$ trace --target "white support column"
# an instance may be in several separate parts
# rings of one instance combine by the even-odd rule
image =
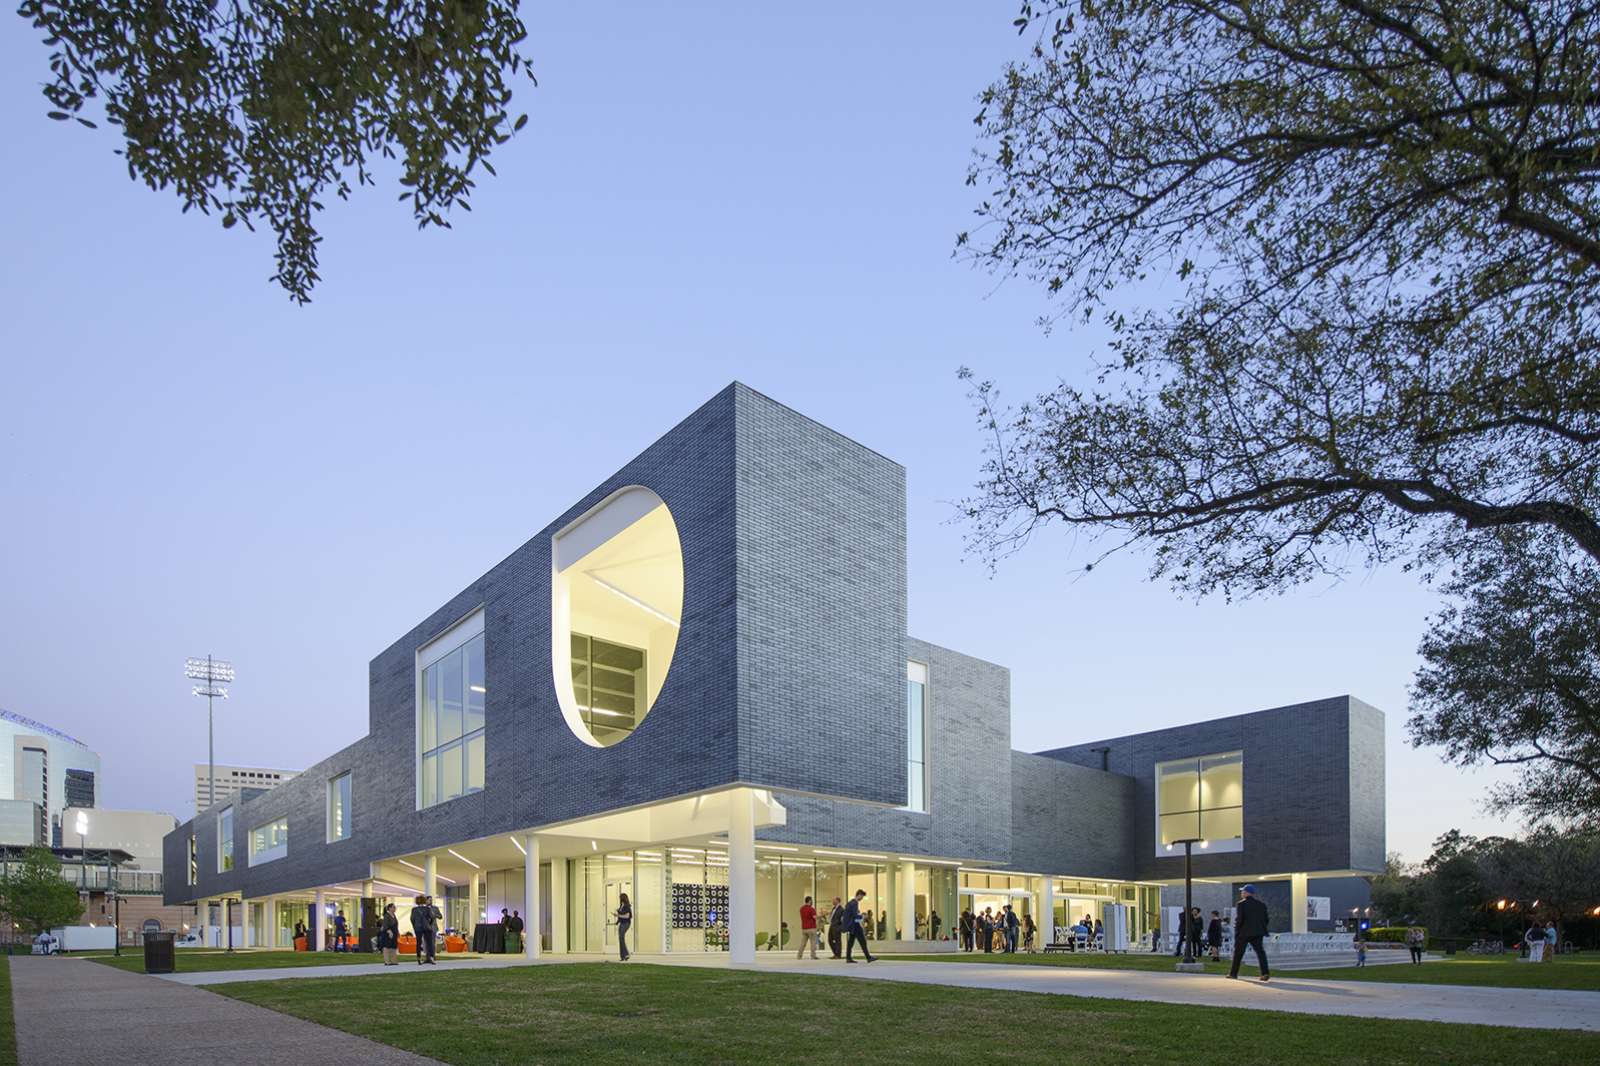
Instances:
[[[315,920],[312,924],[312,940],[311,947],[313,951],[321,951],[324,947],[324,930],[326,918],[325,909],[325,892],[319,888],[315,893],[314,899],[315,907]]]
[[[241,895],[240,902],[241,913],[240,920],[242,935],[242,947],[253,947],[260,946],[252,942],[251,903]]]
[[[551,863],[552,874],[551,883],[551,909],[552,915],[551,930],[552,942],[551,949],[553,954],[564,954],[568,952],[568,910],[567,893],[568,889],[567,860],[563,858],[552,858]],[[661,923],[665,926],[670,915]]]
[[[1038,929],[1035,941],[1036,948],[1042,949],[1045,944],[1055,943],[1054,904],[1054,877],[1046,874],[1042,879],[1040,902],[1041,914],[1034,916]]]
[[[526,854],[524,858],[523,949],[525,958],[532,960],[539,958],[541,951],[539,916],[540,900],[539,872],[540,862],[540,840],[535,834],[524,834],[523,843]]]
[[[898,919],[901,939],[909,941],[917,939],[915,901],[915,864],[909,860],[905,860],[900,864],[898,894]]]
[[[279,921],[277,911],[277,901],[275,897],[269,897],[264,903],[264,919],[266,926],[265,946],[275,950],[278,946],[278,937]]]
[[[729,886],[728,926],[730,962],[735,965],[755,965],[756,906],[754,850],[754,815],[751,795],[747,789],[734,789],[729,794],[730,813],[728,830],[729,848],[728,882]]]
[[[1308,932],[1308,919],[1307,915],[1308,901],[1308,875],[1304,873],[1291,874],[1291,933],[1302,934]]]
[[[479,871],[474,871],[470,874],[469,883],[469,917],[465,935],[470,945],[475,933],[476,926],[480,921],[481,899],[479,889]]]
[[[423,891],[430,899],[436,896],[437,890],[437,864],[435,856],[430,853],[425,856]]]

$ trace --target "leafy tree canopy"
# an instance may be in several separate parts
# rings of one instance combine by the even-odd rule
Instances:
[[[982,95],[981,147],[969,179],[984,194],[962,246],[993,271],[1037,280],[1060,299],[1059,316],[1104,317],[1114,336],[1094,388],[1059,387],[1013,410],[1000,406],[992,382],[975,386],[981,418],[994,440],[978,495],[968,502],[975,547],[992,558],[1014,549],[1044,522],[1083,526],[1153,548],[1155,573],[1198,592],[1270,592],[1365,561],[1449,557],[1468,531],[1524,526],[1554,529],[1590,558],[1600,559],[1600,361],[1596,354],[1596,291],[1600,284],[1600,6],[1578,0],[1412,0],[1403,4],[1353,0],[1090,0],[1025,4],[1020,22],[1041,32],[1031,52]],[[1159,281],[1158,301],[1140,306]]]
[[[380,159],[398,160],[401,187],[419,227],[446,226],[451,208],[467,209],[476,170],[494,173],[489,157],[527,117],[511,118],[512,79],[531,72],[519,48],[527,33],[513,3],[496,0],[387,0],[379,5],[341,0],[313,5],[189,0],[21,0],[17,12],[45,34],[51,77],[43,89],[52,118],[95,125],[85,113],[98,98],[106,121],[121,129],[128,175],[155,190],[173,189],[185,209],[219,214],[223,226],[267,224],[277,236],[276,282],[303,304],[319,278],[316,215],[329,193],[347,199],[354,186],[374,184],[373,168]]]
[[[31,935],[76,922],[83,913],[77,889],[63,879],[60,861],[45,847],[32,847],[25,852],[21,863],[7,864],[8,869],[0,879],[0,912]]]
[[[1419,648],[1424,664],[1414,679],[1409,730],[1414,741],[1442,746],[1448,759],[1464,766],[1484,762],[1521,767],[1519,779],[1495,792],[1492,802],[1500,811],[1519,809],[1536,820],[1600,822],[1600,570],[1557,535],[1520,532],[1485,539],[1475,544],[1442,586],[1452,601],[1433,621]]]

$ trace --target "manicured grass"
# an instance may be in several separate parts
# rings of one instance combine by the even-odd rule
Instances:
[[[17,1066],[18,1061],[11,982],[9,957],[0,956],[0,1066]]]
[[[1600,1060],[1600,1034],[1332,1017],[807,976],[661,966],[587,963],[491,970],[260,982],[215,986],[213,991],[461,1066],[503,1066],[574,1061],[589,1065],[658,1063],[961,1064],[976,1062],[1100,1066],[1158,1063],[1210,1066],[1289,1063],[1328,1066],[1440,1064],[1563,1064]]]
[[[380,963],[382,955],[374,953],[353,953],[276,951],[242,951],[231,954],[219,950],[181,949],[177,952],[175,966],[178,973],[208,971]],[[144,969],[142,948],[124,952],[120,957],[104,954],[86,956],[90,961],[128,971],[142,973]]]
[[[1282,976],[1394,983],[1416,983],[1591,991],[1600,991],[1600,956],[1561,957],[1550,963],[1521,963],[1512,956],[1463,956],[1414,965],[1408,964],[1285,972]]]

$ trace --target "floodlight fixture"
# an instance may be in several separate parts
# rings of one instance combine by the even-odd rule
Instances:
[[[186,660],[185,677],[198,682],[192,689],[192,695],[206,697],[208,706],[208,808],[215,805],[214,721],[213,702],[215,698],[228,698],[229,694],[226,685],[234,681],[235,671],[231,662],[215,659],[209,655],[204,658],[190,658]]]

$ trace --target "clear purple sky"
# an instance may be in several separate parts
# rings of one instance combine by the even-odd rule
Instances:
[[[1027,284],[1000,284],[950,257],[974,199],[963,183],[978,92],[1021,47],[1005,0],[989,4],[807,5],[804,16],[743,5],[541,5],[526,12],[541,86],[522,95],[532,118],[453,231],[418,233],[386,184],[324,213],[323,281],[310,308],[296,308],[271,284],[271,238],[228,231],[127,180],[110,133],[47,121],[39,94],[47,53],[23,20],[10,15],[0,36],[0,200],[8,204],[0,347],[0,705],[81,736],[103,756],[102,804],[192,813],[192,763],[206,759],[204,702],[190,696],[182,660],[209,652],[234,660],[239,679],[218,717],[218,761],[302,768],[365,732],[367,660],[735,377],[906,464],[908,477],[912,633],[1012,668],[1015,747],[1032,750],[1349,692],[1387,711],[1389,845],[1416,860],[1443,830],[1507,831],[1479,808],[1490,773],[1462,774],[1404,743],[1406,688],[1433,593],[1397,569],[1253,603],[1189,602],[1146,580],[1143,560],[1126,556],[1072,581],[1083,551],[1059,535],[1041,538],[993,577],[964,553],[951,505],[974,482],[982,447],[956,367],[999,378],[1014,399],[1080,375],[1096,335],[1034,325],[1049,304]]]

